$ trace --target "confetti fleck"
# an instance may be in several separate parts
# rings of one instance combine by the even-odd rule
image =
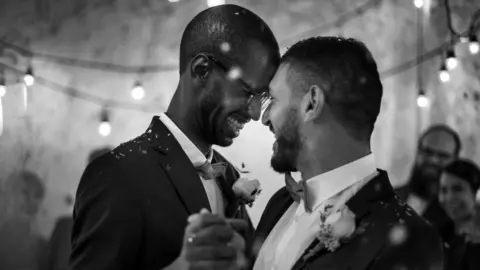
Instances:
[[[407,231],[405,226],[403,225],[395,225],[391,230],[389,236],[389,238],[392,244],[396,245],[400,245],[401,244],[406,240],[407,236]]]
[[[147,133],[151,133],[152,131],[150,128],[147,132]]]
[[[140,151],[143,153],[141,154],[147,154],[147,151],[145,150]]]
[[[238,67],[232,67],[232,68],[228,73],[228,79],[229,79],[233,81],[238,79],[241,78],[242,74],[242,70]]]
[[[228,53],[231,49],[231,45],[227,42],[222,42],[220,45],[220,49],[222,53]]]
[[[166,166],[166,170],[168,171],[172,168],[171,167],[168,163]]]
[[[171,133],[168,133],[167,135],[168,137],[171,136]]]

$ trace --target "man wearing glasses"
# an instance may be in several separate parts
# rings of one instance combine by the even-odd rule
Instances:
[[[231,145],[245,124],[259,119],[263,104],[268,98],[268,85],[276,70],[280,56],[278,44],[272,32],[263,20],[247,9],[234,5],[221,5],[202,11],[187,26],[182,37],[180,47],[180,81],[166,113],[154,117],[146,132],[137,138],[122,145],[90,164],[86,169],[79,184],[75,206],[70,265],[72,270],[103,269],[239,269],[246,264],[244,254],[253,234],[253,228],[245,208],[231,187],[239,175],[231,164],[211,148],[213,144],[224,147]]]
[[[439,183],[440,176],[443,168],[451,162],[458,158],[461,148],[461,142],[458,134],[448,126],[439,124],[430,127],[422,134],[418,142],[418,149],[414,165],[409,179],[407,184],[397,190],[398,195],[417,211],[417,213],[426,219],[441,232],[450,230],[453,225],[438,203]]]

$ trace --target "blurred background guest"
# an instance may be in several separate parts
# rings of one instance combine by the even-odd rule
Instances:
[[[65,202],[69,209],[68,214],[61,217],[57,219],[50,241],[50,252],[48,260],[48,270],[66,270],[68,266],[68,263],[71,251],[71,243],[70,238],[73,225],[73,217],[72,217],[74,201],[74,195],[68,194],[65,198]],[[103,147],[92,151],[89,155],[87,162],[87,165],[94,160],[107,152],[111,151],[112,147]]]
[[[9,176],[6,183],[6,193],[9,198],[9,210],[3,224],[0,224],[0,269],[5,270],[46,270],[46,253],[48,249],[48,243],[43,237],[33,230],[33,223],[39,211],[39,207],[43,200],[45,195],[45,191],[42,180],[34,172],[25,171],[15,172]]]
[[[446,125],[434,125],[427,129],[420,137],[418,141],[417,152],[414,165],[411,172],[410,177],[406,185],[397,190],[398,195],[403,199],[420,215],[426,219],[443,234],[451,230],[453,226],[453,224],[444,211],[438,203],[439,179],[443,168],[456,159],[457,159],[461,150],[461,143],[458,133]]]
[[[480,171],[477,165],[470,161],[462,159],[460,159],[450,164],[444,169],[440,179],[440,183],[439,202],[444,209],[448,216],[455,224],[454,229],[448,232],[442,236],[445,242],[446,262],[446,270],[480,270],[480,214],[477,209],[475,198],[480,185]]]

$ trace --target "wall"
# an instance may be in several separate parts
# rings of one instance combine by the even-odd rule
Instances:
[[[7,78],[11,85],[4,99],[5,132],[0,138],[0,184],[10,173],[26,168],[36,172],[44,181],[47,193],[35,227],[42,235],[49,236],[56,217],[69,211],[63,199],[67,193],[74,191],[84,167],[89,151],[102,145],[115,145],[141,134],[148,125],[152,115],[165,110],[178,81],[177,70],[142,74],[117,73],[58,64],[40,57],[31,58],[0,46],[0,61],[23,71],[30,61],[37,76],[105,98],[140,104],[150,112],[141,112],[125,109],[112,109],[112,135],[106,138],[100,137],[97,131],[100,110],[105,103],[95,104],[63,95],[54,87],[37,84],[29,89],[28,110],[24,110],[22,103],[22,89],[14,73],[7,71]],[[0,4],[0,37],[38,53],[98,61],[130,66],[157,65],[173,66],[177,64],[180,35],[190,18],[206,7],[206,1],[194,0],[171,3],[166,1],[90,0],[43,0],[29,1],[3,0]],[[267,21],[283,45],[287,46],[300,38],[315,35],[345,35],[363,40],[372,51],[381,71],[385,71],[415,57],[416,39],[416,13],[411,1],[386,0],[369,1],[368,9],[352,19],[334,20],[365,2],[351,0],[311,1],[229,1],[252,9]],[[464,103],[457,92],[469,85],[478,89],[478,62],[475,73],[461,69],[456,71],[455,84],[439,86],[435,75],[436,61],[425,63],[425,72],[428,83],[428,91],[435,101],[430,111],[424,112],[423,122],[419,122],[415,101],[416,96],[415,71],[410,69],[394,76],[384,76],[384,97],[382,110],[374,135],[373,146],[379,166],[388,170],[395,186],[403,183],[407,177],[415,148],[415,140],[420,128],[426,126],[431,119],[436,122],[446,121],[461,130],[465,139],[472,138],[479,125],[478,117],[462,105],[462,111],[456,109]],[[257,122],[248,125],[232,147],[220,150],[236,164],[245,163],[255,177],[262,181],[264,192],[250,211],[256,224],[270,195],[283,185],[282,176],[273,172],[269,166],[273,136]],[[433,47],[443,40],[445,32],[441,26],[430,27],[441,20],[440,9],[432,5],[432,19],[428,25],[427,46]],[[145,100],[134,102],[130,97],[130,88],[138,78],[142,81],[147,92]],[[477,139],[470,139],[467,154],[480,160]],[[437,94],[442,91],[450,95]]]

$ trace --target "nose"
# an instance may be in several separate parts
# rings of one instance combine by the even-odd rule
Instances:
[[[260,119],[261,111],[261,100],[259,99],[254,99],[256,98],[252,99],[249,105],[249,114],[252,120],[257,121]]]
[[[270,126],[270,120],[269,115],[271,106],[270,105],[272,104],[269,104],[266,108],[262,116],[262,124],[266,126]]]

